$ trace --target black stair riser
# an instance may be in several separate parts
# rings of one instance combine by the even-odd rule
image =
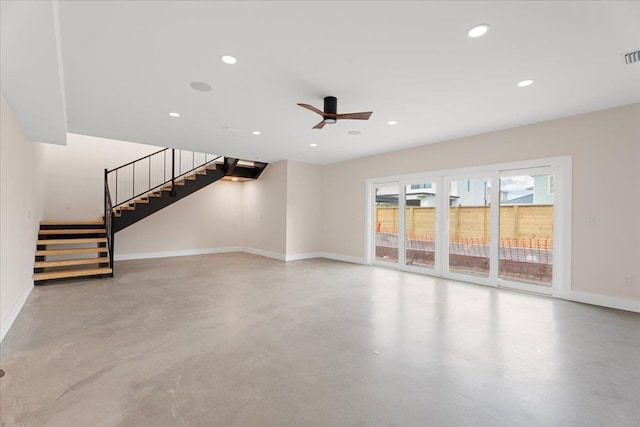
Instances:
[[[39,233],[38,239],[41,240],[63,239],[67,239],[71,240],[69,243],[74,243],[72,240],[80,238],[103,238],[107,236],[103,231],[102,233],[70,234],[59,234],[49,235],[51,234],[41,235]]]
[[[66,224],[46,225],[42,224],[44,225],[40,225],[40,230],[47,230],[68,229],[104,229],[106,225],[102,224]]]

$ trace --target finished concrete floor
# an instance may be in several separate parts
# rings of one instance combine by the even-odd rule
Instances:
[[[640,419],[640,315],[532,295],[455,282],[386,269],[324,260],[307,260],[286,263],[247,254],[239,253],[118,262],[114,279],[80,281],[37,287],[3,342],[0,362],[7,375],[0,380],[2,426],[494,426],[637,426]]]

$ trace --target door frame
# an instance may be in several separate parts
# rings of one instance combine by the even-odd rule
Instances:
[[[371,265],[375,263],[375,240],[372,226],[375,206],[374,187],[383,184],[397,184],[399,188],[399,226],[404,225],[405,193],[405,185],[422,181],[438,183],[436,214],[437,233],[441,236],[436,243],[436,254],[440,251],[440,262],[432,269],[404,265],[405,256],[404,239],[404,227],[398,229],[398,263],[385,263],[391,267],[410,272],[441,277],[495,287],[511,288],[508,282],[498,278],[499,238],[499,209],[491,209],[491,221],[490,242],[496,242],[490,245],[491,269],[487,278],[447,272],[444,264],[448,255],[448,215],[443,215],[443,206],[448,209],[448,191],[444,191],[455,177],[467,177],[471,176],[492,177],[492,189],[499,187],[499,179],[502,172],[551,167],[554,173],[554,229],[553,233],[554,245],[553,284],[550,290],[538,289],[539,285],[519,286],[517,289],[560,297],[567,296],[571,290],[571,256],[572,156],[560,156],[554,157],[502,163],[391,176],[369,178],[365,180],[365,263]],[[499,206],[499,191],[492,190],[491,199],[491,206]]]

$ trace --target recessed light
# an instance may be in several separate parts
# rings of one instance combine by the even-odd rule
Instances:
[[[361,131],[353,130],[348,132],[349,135],[360,135],[362,132]]]
[[[390,125],[396,125],[398,122],[394,120],[390,120],[392,121],[388,121],[387,124]]]
[[[528,79],[529,80],[524,80],[519,82],[516,86],[523,87],[529,86],[534,83],[534,80]]]
[[[227,64],[234,64],[238,61],[237,60],[235,57],[228,55],[223,55],[221,58],[222,62],[223,62]]]
[[[212,90],[212,86],[204,82],[199,82],[195,81],[190,83],[190,87],[195,90],[197,91],[204,92],[208,92]]]
[[[255,135],[259,135],[262,133],[259,131],[253,131],[252,134]]]
[[[238,181],[238,178],[235,178],[235,177],[230,180],[234,181]]]
[[[311,142],[310,147],[317,147],[317,144],[313,143],[312,144]]]
[[[488,24],[479,24],[469,29],[467,33],[470,38],[477,38],[482,36],[486,34],[490,28]]]
[[[180,117],[180,114],[176,112],[170,112],[169,114],[170,116],[175,118]]]

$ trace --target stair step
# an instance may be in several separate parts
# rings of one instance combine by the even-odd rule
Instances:
[[[57,249],[37,250],[35,256],[45,256],[61,255],[82,254],[97,253],[104,252],[108,252],[108,247],[97,247],[93,248],[75,248]]]
[[[98,275],[108,274],[112,273],[112,269],[105,267],[103,268],[86,269],[74,270],[70,270],[38,273],[34,273],[33,278],[35,280],[46,280],[78,277]]]
[[[143,198],[145,199],[136,199],[134,203],[137,204],[147,204],[149,203],[149,199],[147,198]]]
[[[48,239],[38,240],[37,243],[39,245],[49,245],[68,244],[91,243],[106,243],[107,239],[104,237],[100,238],[87,238],[65,239]]]
[[[197,178],[195,174],[190,174],[192,175],[188,175],[184,177],[184,179],[189,180],[196,180],[196,178]]]
[[[35,268],[62,267],[63,266],[81,265],[92,264],[109,263],[109,257],[101,257],[99,258],[70,259],[66,260],[44,261],[36,261],[34,265]]]
[[[150,193],[149,192],[148,197],[161,197],[161,192],[156,192],[152,193]]]
[[[198,175],[206,175],[207,173],[206,169],[200,169],[195,171],[195,173]]]
[[[66,234],[97,234],[102,233],[102,234],[106,233],[106,229],[47,229],[43,230],[40,230],[39,233],[41,235]]]
[[[135,206],[128,205],[118,206],[117,210],[135,210]]]
[[[41,221],[40,224],[42,226],[47,226],[68,225],[104,225],[104,222],[100,220],[73,221],[65,221],[49,220],[47,221]]]

